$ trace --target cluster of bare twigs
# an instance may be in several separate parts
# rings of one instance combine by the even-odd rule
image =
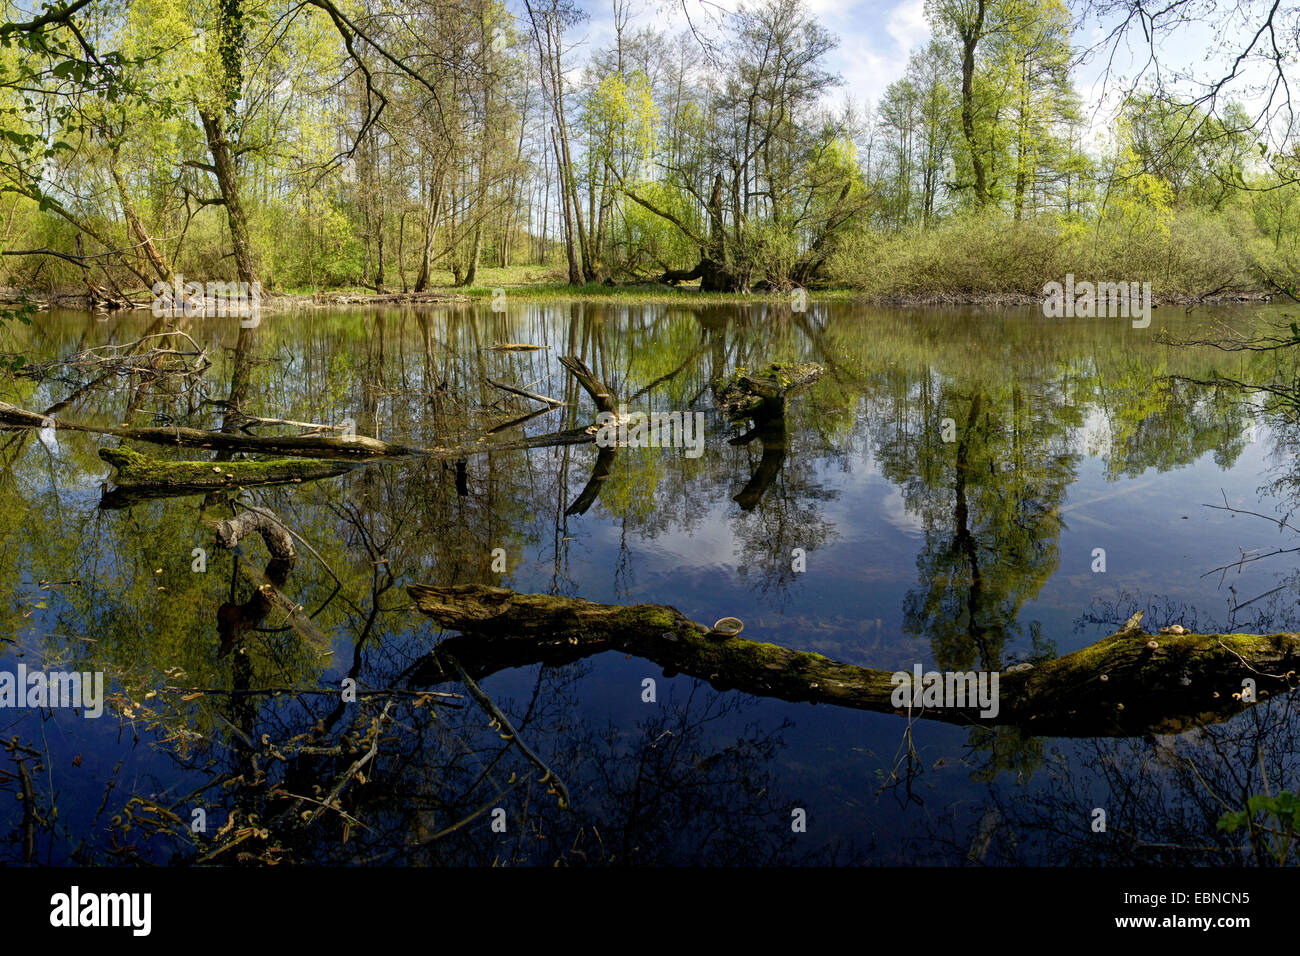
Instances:
[[[177,396],[195,392],[201,393],[204,374],[213,364],[206,347],[201,347],[183,330],[171,329],[164,332],[152,333],[129,342],[81,349],[69,357],[47,362],[26,362],[18,372],[21,376],[41,380],[57,378],[74,387],[74,396],[96,387],[123,380],[133,387],[166,386],[167,391]],[[173,337],[184,339],[192,348],[174,348]]]

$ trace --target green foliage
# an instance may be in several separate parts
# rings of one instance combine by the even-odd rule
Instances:
[[[268,288],[336,288],[357,282],[363,274],[365,253],[363,242],[356,233],[346,212],[326,197],[311,205],[274,204],[258,211],[254,216],[253,233],[260,247],[269,251],[262,257]]]
[[[878,295],[962,295],[1001,292],[1039,294],[1045,282],[1064,274],[1061,231],[1054,221],[1017,223],[1000,214],[971,214],[953,218],[932,229],[915,227],[899,235],[879,234],[857,236],[845,243],[832,258],[828,268],[832,280]]]
[[[1300,798],[1295,793],[1284,790],[1275,795],[1257,794],[1249,797],[1243,810],[1225,812],[1217,821],[1217,829],[1231,833],[1248,827],[1254,844],[1268,853],[1270,857],[1281,866],[1292,862],[1292,850],[1300,836]]]
[[[1018,223],[1000,212],[958,215],[929,229],[914,227],[902,233],[858,233],[842,243],[828,263],[830,280],[878,296],[965,296],[1007,293],[1036,298],[1048,281],[1062,281],[1068,272],[1082,279],[1109,281],[1150,281],[1155,297],[1192,297],[1206,293],[1250,290],[1260,288],[1255,264],[1268,258],[1267,242],[1258,235],[1246,210],[1234,209],[1218,213],[1194,207],[1168,208],[1134,202],[1090,225],[1052,216]]]
[[[1061,0],[988,0],[981,25],[966,0],[930,0],[925,7],[936,32],[865,117],[824,108],[839,79],[826,66],[837,41],[800,0],[764,0],[727,15],[706,60],[653,29],[622,35],[616,47],[565,54],[559,91],[568,104],[565,190],[555,176],[557,144],[525,116],[556,99],[527,30],[498,0],[468,0],[464,8],[409,0],[409,24],[368,18],[350,53],[337,24],[317,7],[287,9],[263,2],[136,0],[125,6],[95,0],[67,17],[0,25],[0,191],[14,199],[5,223],[10,247],[85,253],[99,281],[134,293],[161,271],[213,279],[253,270],[269,288],[427,288],[447,281],[481,286],[476,267],[561,264],[566,243],[581,243],[582,279],[645,278],[705,261],[718,287],[838,285],[885,296],[1033,295],[1065,274],[1152,282],[1154,294],[1192,298],[1206,293],[1296,288],[1300,268],[1300,191],[1294,147],[1276,148],[1237,104],[1209,113],[1143,89],[1121,103],[1111,136],[1091,142],[1071,83],[1070,10]],[[91,270],[65,258],[5,258],[0,282],[17,287],[83,291]],[[235,181],[220,182],[214,154],[225,144]],[[987,172],[984,198],[976,202],[972,177],[977,160]],[[162,265],[143,256],[141,232],[153,238]],[[570,235],[560,212],[564,193],[574,220]],[[973,42],[969,78],[962,52]]]
[[[629,201],[624,206],[624,240],[626,244],[625,267],[630,273],[662,271],[666,268],[687,268],[694,265],[698,258],[698,249],[690,238],[664,218],[651,212],[642,205]],[[705,230],[697,205],[684,190],[662,182],[652,181],[635,185],[631,190],[656,207],[671,214],[697,233]]]
[[[11,308],[0,308],[0,327],[15,321],[30,326],[33,318],[37,311],[37,305],[26,296],[22,294],[17,305]],[[23,368],[27,363],[27,357],[22,352],[0,353],[0,369],[13,373]]]

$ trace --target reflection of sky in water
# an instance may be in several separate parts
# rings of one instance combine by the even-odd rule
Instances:
[[[685,484],[692,517],[688,524],[673,519],[685,502],[661,492],[652,503],[652,531],[614,515],[602,498],[587,514],[569,518],[564,590],[595,601],[667,603],[706,623],[729,614],[745,620],[745,637],[823,653],[850,662],[891,670],[935,663],[928,642],[903,636],[907,594],[924,585],[917,559],[927,540],[925,522],[875,458],[870,405],[859,406],[848,460],[816,456],[812,436],[792,426],[792,458],[822,495],[806,507],[833,531],[807,554],[807,571],[773,585],[765,570],[748,566],[742,535],[764,534],[763,517],[732,502],[757,460],[757,449],[739,464],[710,463],[708,490]],[[1118,478],[1107,473],[1113,438],[1105,411],[1093,405],[1054,448],[1074,454],[1074,476],[1058,509],[1062,522],[1055,569],[1021,606],[1016,620],[1021,636],[1003,646],[1004,659],[1021,659],[1033,652],[1024,636],[1035,622],[1063,654],[1110,632],[1101,624],[1079,625],[1086,611],[1120,614],[1154,601],[1147,625],[1198,621],[1202,629],[1229,625],[1229,609],[1277,587],[1295,565],[1289,555],[1247,566],[1223,579],[1205,572],[1238,559],[1241,550],[1289,546],[1289,539],[1266,521],[1205,507],[1224,503],[1270,513],[1274,505],[1257,494],[1270,466],[1271,434],[1260,428],[1229,468],[1220,467],[1211,451],[1162,472],[1151,466]],[[808,847],[837,842],[847,847],[840,861],[897,862],[951,858],[929,839],[941,818],[968,830],[990,788],[971,779],[979,760],[964,729],[921,722],[912,731],[919,762],[926,768],[915,789],[922,804],[900,800],[898,789],[880,790],[896,763],[903,723],[899,717],[749,698],[739,712],[710,725],[711,740],[724,747],[750,724],[769,729],[793,721],[770,764],[775,790],[809,811]],[[94,722],[63,712],[46,721],[0,710],[0,737],[20,733],[50,749],[50,775],[66,813],[88,827],[107,782],[152,793],[177,794],[194,785],[195,773],[177,774],[162,751],[110,718]],[[644,677],[658,679],[660,703],[688,698],[695,682],[619,653],[588,659],[575,689],[578,719],[633,735],[650,710],[640,697]],[[535,508],[521,520],[535,534],[511,560],[508,585],[522,591],[551,591],[555,575],[553,514]],[[97,475],[65,470],[58,489],[67,527],[92,527]],[[486,678],[484,688],[516,715],[532,695],[538,667],[527,667]],[[35,631],[60,627],[57,613],[32,607],[37,581],[22,580],[10,613],[33,613],[20,649],[30,667],[36,657]],[[385,648],[388,653],[419,655],[427,646],[430,631],[422,622]],[[1269,607],[1274,628],[1289,625],[1293,615],[1285,594],[1251,604],[1251,614]],[[25,482],[49,485],[51,465],[42,453],[24,457]],[[576,452],[568,483],[570,501],[586,480],[590,454]],[[337,637],[334,676],[342,675],[351,659],[350,642]],[[1095,548],[1106,549],[1106,573],[1092,572]],[[1017,777],[1004,772],[994,786],[1016,791]],[[18,659],[12,648],[0,656],[0,668],[12,670]],[[555,467],[547,452],[535,452],[539,471]],[[54,780],[79,755],[78,774]],[[833,309],[827,326],[854,320]],[[546,325],[545,310],[528,307],[532,320]],[[1056,743],[1069,760],[1080,744]],[[555,741],[531,739],[540,752],[549,752]],[[710,430],[710,451],[721,448],[722,436]],[[769,558],[789,567],[789,553]],[[798,529],[784,543],[799,546]],[[470,464],[477,482],[482,459]],[[561,324],[548,337],[563,341]]]

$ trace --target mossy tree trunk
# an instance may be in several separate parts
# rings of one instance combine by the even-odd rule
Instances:
[[[823,703],[883,713],[904,713],[895,704],[893,672],[837,662],[818,654],[734,637],[722,640],[672,607],[660,605],[613,606],[553,595],[526,594],[480,585],[445,587],[411,585],[408,590],[417,608],[442,628],[463,634],[441,642],[415,675],[424,684],[455,679],[454,659],[476,678],[507,668],[537,663],[562,664],[611,649],[654,661],[670,675],[679,671],[719,687],[797,702]],[[997,716],[981,717],[980,706],[913,708],[912,717],[964,725],[1015,726],[1041,736],[1104,737],[1177,732],[1227,718],[1254,703],[1239,700],[1245,678],[1255,680],[1258,699],[1294,688],[1300,657],[1300,634],[1204,634],[1146,635],[1135,625],[1080,650],[1028,669],[998,672]]]

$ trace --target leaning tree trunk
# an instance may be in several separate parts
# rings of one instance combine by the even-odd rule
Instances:
[[[170,279],[171,273],[166,263],[140,218],[130,197],[126,184],[118,166],[117,149],[114,148],[109,157],[109,171],[118,192],[119,201],[128,224],[139,246],[160,280],[167,283]]]

